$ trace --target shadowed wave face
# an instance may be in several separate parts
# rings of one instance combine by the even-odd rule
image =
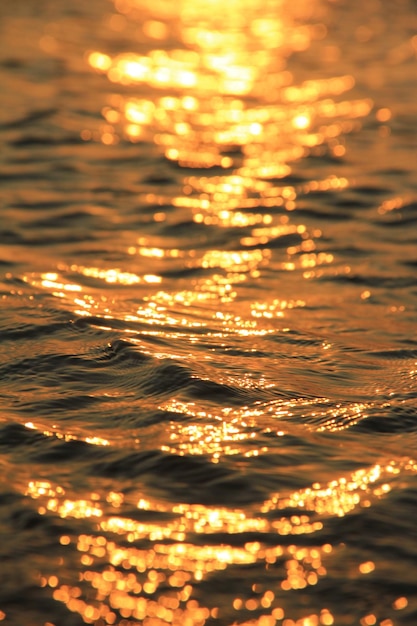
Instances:
[[[417,8],[412,0],[356,2],[315,0],[179,0],[110,0],[38,2],[28,0],[0,7],[0,142],[0,536],[0,621],[10,626],[233,626],[415,626],[417,618],[417,190],[416,142]]]

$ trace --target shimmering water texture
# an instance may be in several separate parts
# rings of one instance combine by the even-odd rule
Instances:
[[[117,0],[1,2],[0,13],[0,203],[0,534],[0,620],[11,626],[276,626],[415,626],[417,622],[417,82],[417,6],[414,1],[238,0]]]

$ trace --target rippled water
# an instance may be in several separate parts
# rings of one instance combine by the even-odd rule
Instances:
[[[0,621],[13,626],[143,625],[414,626],[417,622],[417,4],[412,0],[353,2],[314,0],[179,0],[114,0],[24,0],[0,6],[0,164],[0,339]]]

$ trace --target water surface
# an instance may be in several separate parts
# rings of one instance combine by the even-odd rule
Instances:
[[[0,135],[3,148],[0,158],[0,466],[0,620],[12,626],[136,625],[239,626],[414,626],[417,622],[417,158],[417,5],[411,0],[361,3],[289,0],[189,0],[41,1],[27,0],[0,7]]]

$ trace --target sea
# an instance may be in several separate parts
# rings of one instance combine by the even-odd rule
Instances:
[[[407,0],[1,0],[0,15],[0,624],[19,626],[417,626],[417,2]]]

